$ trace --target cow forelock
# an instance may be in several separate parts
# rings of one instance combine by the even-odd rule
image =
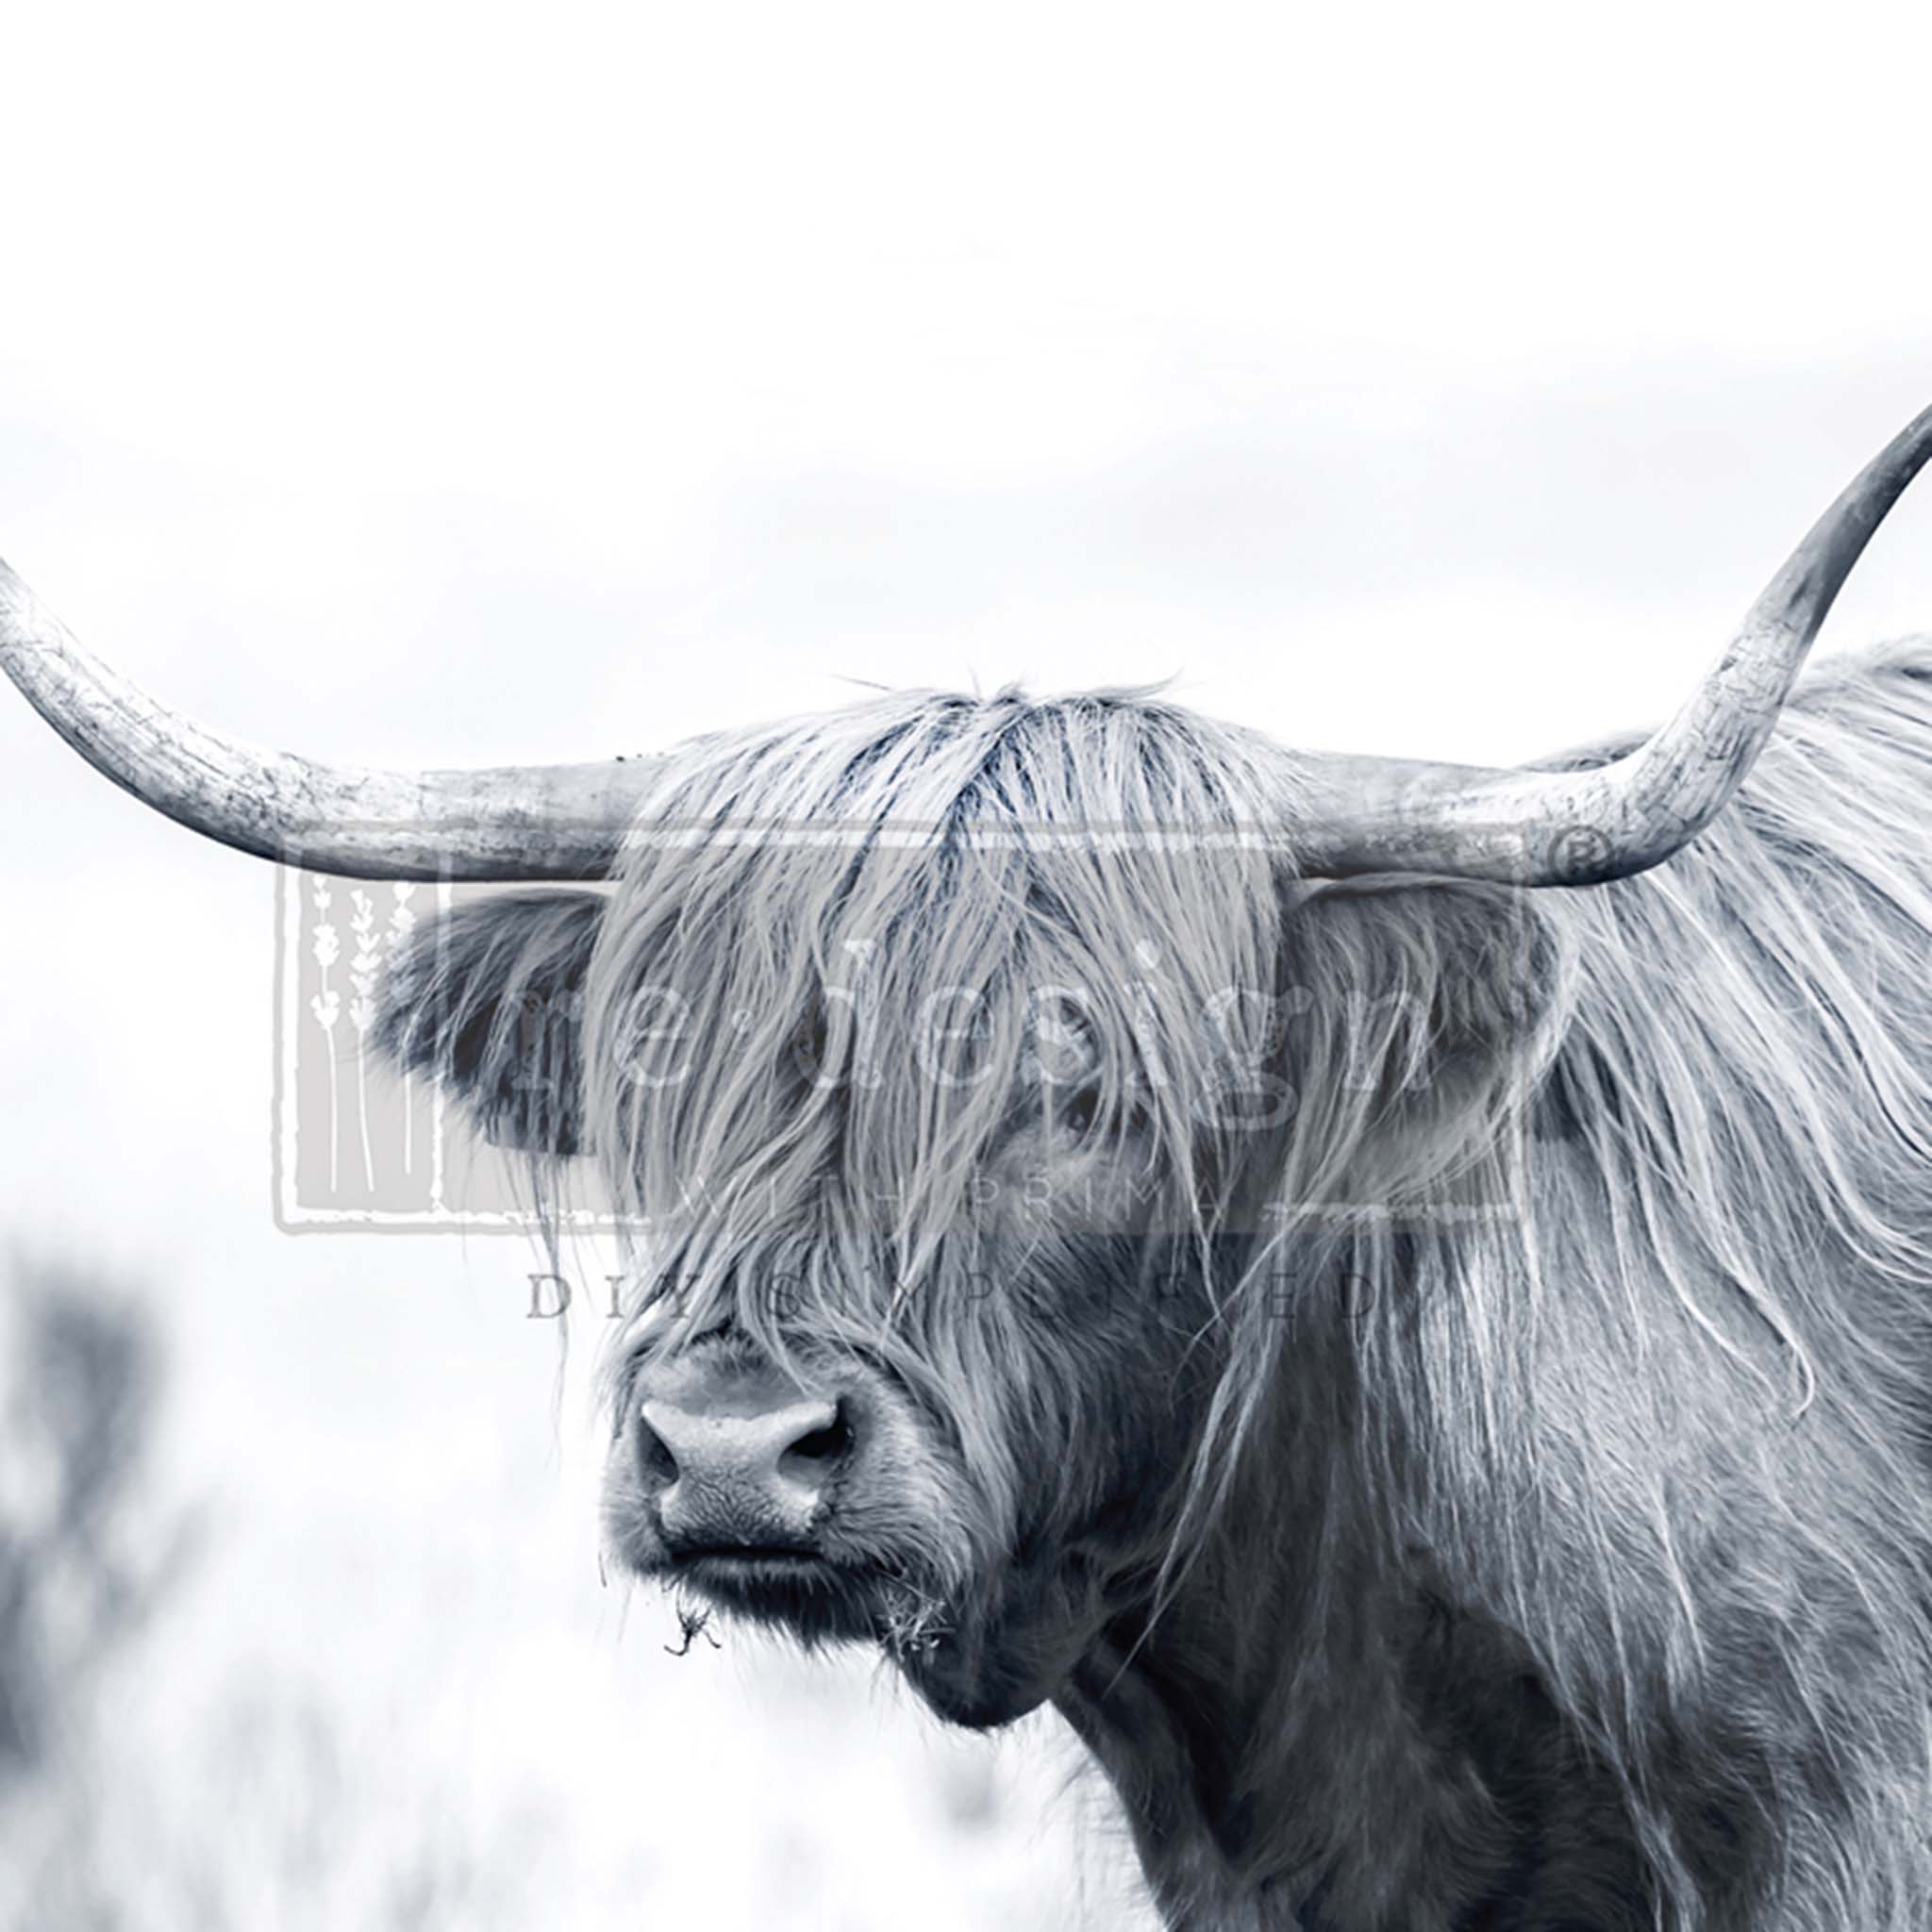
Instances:
[[[905,1246],[986,1214],[987,1161],[1029,1106],[1090,1132],[1151,1122],[1169,1170],[1186,1173],[1200,1138],[1204,1092],[1237,1049],[1275,981],[1275,893],[1266,854],[1206,844],[1208,835],[1251,824],[1265,804],[1207,726],[1159,707],[1092,700],[1081,709],[998,701],[969,708],[900,702],[713,747],[652,810],[591,965],[586,1100],[594,1136],[625,1210],[654,1221],[699,1187],[764,1194],[779,1216],[833,1190]],[[1170,845],[1123,842],[1121,827],[1140,823],[1177,832]]]

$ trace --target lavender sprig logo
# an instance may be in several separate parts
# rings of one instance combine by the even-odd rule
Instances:
[[[370,1137],[367,1069],[369,1033],[375,1020],[377,982],[381,960],[373,900],[367,891],[358,887],[350,894],[354,909],[350,923],[355,947],[350,962],[350,979],[353,994],[347,1012],[357,1034],[357,1092],[358,1131],[366,1185],[373,1193],[376,1182]]]
[[[335,1046],[335,1031],[341,1012],[340,993],[329,983],[329,972],[340,957],[341,939],[329,918],[333,896],[326,879],[317,876],[311,882],[311,900],[317,920],[312,929],[311,949],[318,969],[319,988],[309,1000],[310,1008],[326,1040],[325,1060],[327,1084],[328,1161],[329,1185],[332,1193],[339,1186],[338,1140],[340,1109],[338,1066]]]
[[[495,1150],[470,1134],[436,1082],[397,1073],[377,1045],[385,1003],[413,999],[428,976],[414,951],[425,923],[453,906],[458,890],[448,886],[362,883],[286,869],[278,874],[275,1123],[275,1201],[278,1222],[287,1229],[456,1226],[510,1231],[529,1225],[525,1205]]]
[[[397,882],[391,885],[392,903],[388,916],[386,940],[387,968],[396,999],[405,1007],[414,996],[417,985],[410,941],[419,920],[409,902],[417,889],[413,883]],[[414,1172],[414,1074],[403,1074],[403,1171],[407,1176]]]

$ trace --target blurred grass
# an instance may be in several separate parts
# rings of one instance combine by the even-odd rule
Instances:
[[[0,1271],[0,1791],[46,1772],[83,1743],[84,1723],[100,1673],[162,1600],[192,1546],[185,1518],[166,1525],[136,1515],[137,1495],[152,1437],[160,1379],[159,1352],[150,1324],[136,1303],[70,1271],[34,1267],[16,1259]]]
[[[345,1428],[333,1490],[263,1441],[235,1444],[236,1483],[191,1504],[166,1493],[167,1375],[155,1307],[86,1273],[15,1259],[0,1266],[0,1932],[475,1932],[703,1924],[714,1932],[961,1932],[1145,1925],[1108,1806],[1050,1719],[996,1742],[947,1732],[918,1713],[874,1659],[808,1659],[738,1636],[671,1657],[675,1618],[656,1597],[598,1590],[587,1499],[534,1469],[517,1417],[453,1412],[447,1425],[504,1436],[503,1477],[406,1478],[395,1444]]]

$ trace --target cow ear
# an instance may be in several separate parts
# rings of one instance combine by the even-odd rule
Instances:
[[[1518,1130],[1549,1060],[1560,1008],[1564,948],[1530,892],[1475,883],[1389,878],[1298,887],[1285,928],[1292,1019],[1286,1036],[1296,1099],[1293,1131],[1299,1167],[1355,1206],[1401,1208],[1456,1197],[1463,1182],[1491,1185],[1499,1137]]]
[[[458,1097],[490,1141],[536,1155],[573,1156],[582,1152],[582,992],[608,898],[597,892],[552,890],[499,894],[465,903],[420,926],[388,977],[377,1024],[377,1042],[400,1071],[427,1074]]]

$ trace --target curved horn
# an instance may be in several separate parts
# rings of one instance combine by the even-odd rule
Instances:
[[[1760,751],[1824,616],[1872,534],[1932,452],[1932,408],[1917,417],[1844,491],[1761,595],[1731,644],[1675,718],[1628,755],[1591,770],[1508,771],[1365,758],[1306,756],[1294,843],[1306,877],[1409,871],[1530,886],[1588,884],[1638,873],[1662,861],[1697,835],[1729,798]],[[224,741],[168,711],[86,653],[0,562],[0,663],[58,733],[109,778],[189,827],[257,855],[365,878],[592,879],[611,872],[635,810],[658,774],[660,759],[414,773],[338,769]]]
[[[0,562],[0,664],[56,731],[108,778],[186,826],[251,854],[346,876],[372,879],[590,880],[610,873],[641,797],[657,776],[661,760],[647,758],[580,764],[415,772],[373,771],[325,766],[291,754],[259,750],[217,738],[162,707],[81,648],[4,562]]]
[[[1532,886],[1586,884],[1637,874],[1670,858],[1706,827],[1744,778],[1766,741],[1824,616],[1873,533],[1932,453],[1932,409],[1925,410],[1888,445],[1839,497],[1764,591],[1725,651],[1678,713],[1642,744],[1613,762],[1576,772],[1501,771],[1370,758],[1315,757],[1307,758],[1306,813],[1293,841],[1305,876],[1339,877],[1372,872],[1413,872]]]

